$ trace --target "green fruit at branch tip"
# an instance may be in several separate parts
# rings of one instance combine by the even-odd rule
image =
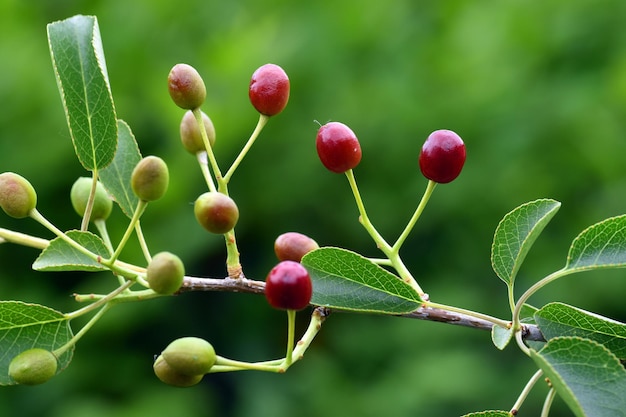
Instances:
[[[206,150],[198,124],[192,111],[187,111],[182,118],[180,126],[180,136],[183,147],[191,154],[197,154],[198,152]],[[201,112],[202,118],[210,145],[213,146],[216,138],[216,134],[214,126],[210,118],[203,112]]]
[[[163,382],[169,385],[177,387],[189,387],[195,385],[201,381],[204,375],[185,375],[178,372],[171,367],[165,360],[162,355],[159,355],[153,365],[153,369],[156,376]]]
[[[212,233],[219,234],[224,234],[233,229],[237,222],[239,217],[238,207],[232,198],[220,192],[207,192],[198,197],[194,204],[194,213],[197,220],[205,229]]]
[[[36,207],[37,197],[35,190],[29,181],[18,174],[10,172],[0,173],[0,206],[6,214],[14,218],[23,218],[28,217],[30,211]]]
[[[147,268],[146,277],[151,289],[157,293],[167,295],[172,294],[180,288],[183,282],[185,272],[183,263],[179,257],[169,252],[160,252],[153,257]]]
[[[131,187],[136,196],[143,201],[153,201],[162,197],[167,190],[169,183],[169,173],[167,165],[161,158],[154,156],[146,156],[135,167],[131,175]]]
[[[85,212],[92,185],[92,178],[85,177],[81,177],[76,180],[71,189],[70,194],[71,203],[78,215],[83,216]],[[112,212],[113,202],[104,187],[100,182],[97,182],[95,197],[90,218],[92,220],[106,220]]]
[[[274,250],[277,257],[280,261],[289,260],[297,262],[301,261],[302,257],[311,251],[319,248],[319,246],[315,240],[303,234],[296,232],[286,232],[277,237],[274,244]]]
[[[9,365],[9,376],[17,383],[24,385],[36,385],[44,383],[53,377],[56,373],[58,364],[57,359],[53,353],[47,350],[40,348],[33,348],[22,352],[13,358]]]
[[[189,65],[185,64],[176,64],[171,70],[168,76],[168,89],[171,97],[175,104],[184,109],[189,110],[193,110],[198,108],[202,105],[206,98],[206,88],[204,82],[196,69]]]
[[[215,351],[212,345],[205,340],[197,337],[184,337],[175,340],[169,344],[161,354],[171,368],[178,373],[189,376],[202,375],[208,373],[217,360]]]

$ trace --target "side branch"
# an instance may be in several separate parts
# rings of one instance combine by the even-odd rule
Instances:
[[[238,279],[228,278],[211,278],[185,277],[183,284],[178,293],[195,291],[239,292],[244,293],[263,294],[265,285],[263,281],[252,280],[245,278]],[[425,307],[421,307],[412,312],[398,316],[400,317],[439,322],[484,330],[491,331],[493,326],[491,322],[460,313],[448,311],[443,309]],[[544,337],[536,325],[527,324],[522,326],[522,335],[523,339],[531,341],[545,341]]]

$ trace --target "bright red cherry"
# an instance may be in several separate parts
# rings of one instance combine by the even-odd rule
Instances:
[[[305,308],[310,302],[312,295],[312,284],[310,276],[304,266],[297,262],[287,260],[279,263],[270,271],[266,279],[265,290],[265,296],[271,306],[277,309],[288,310],[300,310]]]
[[[273,116],[282,112],[288,102],[290,90],[290,84],[288,76],[280,66],[273,64],[265,64],[256,70],[252,75],[249,87],[249,97],[252,104],[259,113],[268,116]]]
[[[438,183],[448,183],[457,178],[462,169],[466,159],[466,148],[462,139],[455,132],[448,130],[437,130],[429,135],[422,148],[419,157],[419,163],[422,174],[428,179]]]
[[[316,141],[316,146],[319,158],[325,167],[329,170],[336,173],[343,173],[354,168],[359,164],[362,154],[359,142],[355,134],[349,127],[342,123],[338,122],[330,122],[320,127],[317,134]]]

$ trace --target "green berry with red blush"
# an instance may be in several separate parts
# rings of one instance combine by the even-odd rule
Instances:
[[[300,262],[303,256],[312,251],[319,248],[317,242],[308,236],[297,232],[286,232],[277,237],[274,244],[274,250],[279,261],[289,260],[297,262]]]
[[[201,76],[196,69],[189,65],[181,63],[174,66],[168,75],[168,89],[170,96],[176,105],[187,110],[194,110],[200,107],[204,102],[206,98],[206,88]]]
[[[419,157],[419,164],[422,174],[428,179],[437,183],[448,183],[456,179],[461,172],[466,159],[466,148],[464,143],[458,134],[450,130],[437,130],[429,135],[422,148]]]
[[[182,145],[189,153],[194,154],[206,150],[205,146],[199,126],[193,112],[190,110],[184,114],[180,124],[180,137]],[[201,112],[201,116],[210,146],[214,145],[216,137],[215,129],[211,119],[203,112]]]
[[[249,98],[252,104],[259,113],[268,116],[274,116],[283,111],[287,104],[290,92],[290,82],[288,77],[284,70],[279,66],[274,64],[265,64],[257,69],[253,74],[249,86]]]
[[[332,172],[337,173],[343,173],[356,167],[360,162],[362,154],[360,144],[355,134],[349,127],[342,123],[338,122],[329,122],[319,128],[316,138],[316,147],[318,155],[323,165]]]
[[[0,175],[0,206],[6,214],[14,218],[23,218],[28,217],[31,210],[35,209],[37,202],[37,195],[31,183],[23,177],[18,174],[11,172],[5,172]]]
[[[161,158],[154,156],[147,156],[142,159],[135,167],[131,175],[131,187],[136,196],[143,201],[147,202],[156,200],[162,197],[165,193],[169,184],[169,171],[167,165]]]
[[[215,191],[212,191],[201,194],[196,200],[194,204],[194,213],[196,218],[200,225],[204,227],[209,232],[217,234],[224,234],[232,230],[235,226],[239,218],[239,211],[237,206],[233,199],[222,193]]]
[[[312,283],[310,275],[304,266],[298,262],[287,260],[279,263],[271,270],[267,276],[265,283],[265,295],[268,302],[273,308],[284,310],[301,310],[308,306],[312,297]]]

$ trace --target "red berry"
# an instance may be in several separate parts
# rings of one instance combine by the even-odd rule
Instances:
[[[171,70],[168,76],[168,87],[170,95],[175,104],[184,109],[193,110],[200,107],[206,99],[206,88],[204,82],[196,69],[189,65],[185,64],[176,64]]]
[[[359,164],[362,155],[360,145],[356,136],[350,128],[344,124],[337,122],[330,122],[320,127],[317,134],[316,141],[316,146],[319,158],[325,167],[329,170],[336,173],[343,173],[354,168]]]
[[[304,255],[311,251],[319,248],[319,246],[315,240],[303,234],[295,232],[287,232],[277,237],[274,244],[274,250],[277,257],[280,261],[289,260],[297,262],[300,262]]]
[[[422,148],[419,157],[419,163],[422,174],[428,179],[438,183],[448,183],[454,180],[460,174],[466,159],[466,148],[464,143],[460,137],[454,132],[449,130],[437,130],[430,134]]]
[[[307,270],[300,263],[292,261],[282,261],[271,270],[266,278],[265,293],[266,298],[271,306],[277,309],[290,310],[300,310],[305,308],[310,302],[312,295],[312,284],[310,276]]]
[[[266,64],[257,69],[252,75],[249,87],[249,97],[252,104],[259,113],[268,116],[273,116],[279,114],[285,107],[289,99],[290,85],[289,79],[286,73],[280,66],[272,64]]]

